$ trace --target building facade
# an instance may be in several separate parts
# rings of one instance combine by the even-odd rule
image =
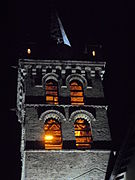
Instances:
[[[83,179],[104,180],[106,177],[111,150],[110,145],[111,139],[107,115],[107,106],[104,99],[104,95],[102,83],[103,77],[105,70],[105,62],[66,60],[43,60],[21,59],[19,61],[18,74],[17,115],[22,127],[21,147],[22,163],[22,172],[21,179],[23,180],[66,179]]]

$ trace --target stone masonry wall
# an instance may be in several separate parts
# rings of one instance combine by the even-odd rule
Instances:
[[[23,161],[25,168],[23,172],[23,178],[26,180],[55,180],[53,179],[60,180],[71,180],[75,179],[82,180],[89,180],[87,179],[94,180],[104,180],[105,178],[108,162],[110,154],[110,151],[89,151],[91,150],[83,151],[48,151],[42,150],[44,151],[25,151],[25,161]]]
[[[92,81],[92,86],[91,88],[87,88],[85,92],[85,96],[95,98],[93,97],[97,98],[104,97],[103,91],[102,84],[101,80],[93,78],[91,79]],[[29,85],[29,81],[26,81],[26,96],[44,96],[45,94],[44,90],[42,86],[27,86],[28,83]],[[61,86],[59,87],[60,91],[60,96],[64,96],[62,97],[68,96],[69,93],[68,92],[69,90],[67,86]]]
[[[26,107],[25,130],[26,136],[25,140],[26,139],[28,141],[38,141],[42,140],[44,133],[43,126],[44,128],[44,122],[43,120],[39,120],[38,114],[36,106],[32,105],[34,106]],[[109,141],[111,140],[108,123],[107,119],[106,110],[104,107],[95,107],[96,112],[96,116],[95,120],[91,121],[93,140],[96,141]],[[62,125],[61,123],[62,128],[63,140],[75,140],[74,131],[74,120],[69,121],[69,111],[68,113],[67,111],[68,115],[65,116],[66,120],[62,120]],[[56,107],[55,109],[57,109]]]
[[[26,72],[25,85],[26,92],[26,96],[44,96],[44,91],[42,79],[45,75],[53,73],[57,76],[58,76],[58,82],[60,94],[65,97],[65,94],[69,95],[68,94],[69,88],[68,90],[66,79],[71,75],[72,77],[77,75],[78,77],[86,79],[87,83],[87,90],[85,90],[85,96],[92,97],[104,97],[102,85],[102,81],[104,72],[104,68],[105,64],[103,62],[101,63],[91,63],[86,61],[83,63],[84,62],[70,61],[62,61],[64,62],[56,61],[58,62],[51,60],[50,62],[49,60],[43,61],[38,62],[38,61],[29,60],[27,63],[27,61],[21,62],[21,64]],[[37,80],[38,79],[39,83],[37,86]]]

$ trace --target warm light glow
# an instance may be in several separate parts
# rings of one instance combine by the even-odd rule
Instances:
[[[75,130],[76,145],[78,149],[79,148],[83,149],[88,148],[88,149],[91,148],[92,138],[91,130],[90,126],[86,120],[82,119],[77,119],[75,122],[74,126]]]
[[[27,50],[28,55],[29,54],[31,54],[31,49],[29,47]]]
[[[46,122],[44,126],[45,134],[44,138],[45,144],[45,149],[62,149],[62,139],[61,128],[61,124],[59,122],[52,118],[53,119],[50,119]]]
[[[58,91],[57,82],[56,82],[52,80],[51,81],[47,81],[46,84],[46,88],[45,86],[46,92],[46,103],[49,104],[58,104]]]
[[[48,141],[53,140],[53,136],[51,135],[45,135],[45,140]]]
[[[81,132],[80,134],[80,131],[75,131],[75,136],[80,136]]]
[[[84,105],[84,104],[83,89],[81,85],[78,81],[72,81],[70,84],[70,90],[71,104],[74,105]]]
[[[96,54],[96,52],[94,51],[92,51],[92,55],[95,56]]]

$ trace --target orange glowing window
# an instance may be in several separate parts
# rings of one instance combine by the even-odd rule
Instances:
[[[71,104],[74,105],[84,105],[84,101],[83,90],[82,85],[77,81],[72,81],[70,84],[70,92]]]
[[[45,145],[45,149],[62,149],[62,139],[61,128],[61,124],[57,121],[54,119],[50,119],[45,123],[44,128],[45,134],[44,139]]]
[[[74,124],[75,132],[76,143],[76,147],[79,149],[85,149],[85,148],[87,149],[91,148],[92,139],[92,135],[90,125],[86,120],[82,119],[77,119]]]
[[[46,103],[49,104],[58,104],[58,89],[57,82],[53,80],[50,80],[46,82],[45,91],[46,89]]]

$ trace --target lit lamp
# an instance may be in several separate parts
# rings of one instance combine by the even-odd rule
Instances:
[[[45,138],[44,136],[45,141],[49,141],[53,140],[53,136],[51,135],[45,135]]]
[[[96,55],[96,54],[94,50],[92,52],[93,57],[94,56]]]
[[[27,50],[27,54],[31,55],[29,54],[31,54],[31,49],[29,47]]]

